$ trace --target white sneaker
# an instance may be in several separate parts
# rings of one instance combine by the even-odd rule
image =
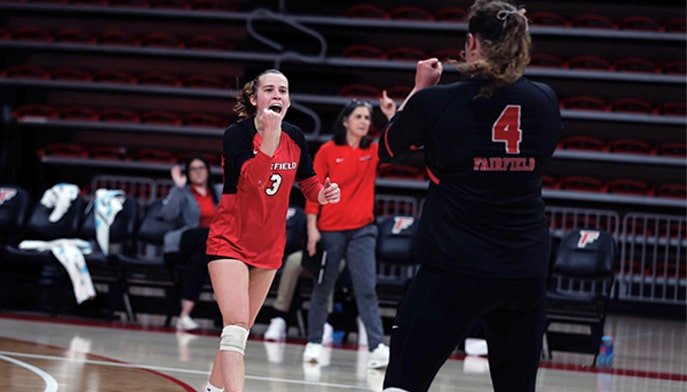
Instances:
[[[314,343],[310,342],[306,344],[304,353],[303,354],[303,362],[315,363],[319,362],[320,355],[322,351],[322,344]]]
[[[322,341],[322,345],[332,345],[333,343],[333,334],[334,330],[332,325],[328,323],[325,323],[323,332]]]
[[[366,331],[365,326],[361,319],[358,316],[357,320],[357,324],[358,332],[357,330],[358,342],[358,346],[364,346],[364,347],[368,346],[367,332]]]
[[[182,331],[189,331],[194,330],[199,328],[199,324],[192,319],[192,318],[188,316],[185,316],[178,319],[176,325],[176,329]]]
[[[373,369],[383,368],[387,366],[389,362],[389,347],[384,344],[385,343],[381,343],[369,354],[368,361],[368,368]]]
[[[287,328],[286,323],[284,319],[280,317],[276,317],[271,319],[271,321],[264,335],[264,340],[277,341],[285,341],[287,334]]]

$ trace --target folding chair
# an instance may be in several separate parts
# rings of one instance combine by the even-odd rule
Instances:
[[[611,298],[617,260],[617,252],[615,240],[609,232],[593,229],[575,229],[564,235],[557,249],[550,271],[550,280],[547,292],[546,341],[548,356],[552,357],[552,351],[563,351],[593,354],[594,358],[592,365],[596,364],[599,346],[603,337],[608,304]],[[567,324],[567,329],[559,327]]]

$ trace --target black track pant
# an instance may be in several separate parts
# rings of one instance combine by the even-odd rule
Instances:
[[[167,260],[173,263],[179,263],[185,266],[184,272],[182,278],[182,283],[181,298],[195,302],[198,300],[203,286],[208,276],[207,264],[208,262],[205,256],[206,250],[206,245],[209,229],[200,227],[186,230],[182,234],[179,247],[179,252],[166,255]]]
[[[545,320],[545,278],[509,279],[487,277],[441,270],[423,264],[412,282],[399,308],[391,333],[390,362],[386,372],[384,383],[385,388],[395,387],[414,392],[426,392],[440,368],[478,320],[482,321],[488,345],[488,357],[494,392],[535,392],[536,377],[541,354]]]

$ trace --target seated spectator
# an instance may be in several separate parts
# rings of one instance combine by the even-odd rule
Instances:
[[[172,167],[171,176],[175,185],[164,200],[160,215],[163,220],[177,222],[178,228],[166,234],[164,238],[164,246],[165,260],[171,268],[178,268],[183,266],[184,270],[181,292],[181,310],[176,323],[176,329],[186,331],[195,330],[200,326],[192,319],[191,315],[208,275],[205,253],[209,225],[215,211],[219,198],[218,190],[213,185],[210,178],[210,166],[206,159],[199,155],[190,157],[186,163],[184,172],[179,165]]]

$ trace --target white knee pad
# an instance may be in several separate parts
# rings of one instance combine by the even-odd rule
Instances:
[[[409,392],[403,389],[397,388],[391,387],[393,388],[387,388],[382,391],[385,392]]]
[[[238,325],[228,325],[223,328],[221,335],[220,348],[221,351],[233,351],[244,355],[247,339],[250,331]]]

